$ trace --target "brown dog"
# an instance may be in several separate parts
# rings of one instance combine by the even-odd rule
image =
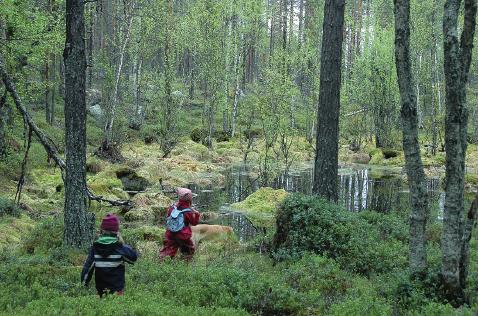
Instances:
[[[233,233],[233,229],[229,226],[215,225],[200,224],[191,227],[192,231],[192,241],[196,247],[200,241],[205,240],[210,240],[222,237],[227,237],[227,238],[231,237]]]

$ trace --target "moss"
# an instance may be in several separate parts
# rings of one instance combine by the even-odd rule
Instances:
[[[24,236],[35,226],[35,222],[26,215],[23,215],[19,217],[5,217],[0,220],[0,250],[7,248],[16,248],[21,246],[21,241]]]
[[[207,147],[201,144],[196,143],[191,140],[183,140],[172,150],[171,155],[172,157],[177,156],[187,156],[195,159],[201,161],[209,161],[211,158],[211,153]]]
[[[134,208],[125,215],[125,219],[134,221],[141,220],[152,221],[153,219],[160,222],[164,221],[167,209],[173,202],[173,200],[166,196],[161,194],[149,193],[140,193],[135,195],[132,199],[134,204]]]
[[[384,159],[384,157],[382,151],[379,149],[377,148],[369,152],[369,154],[371,158],[369,163],[373,165],[376,164],[382,164]]]
[[[141,209],[137,208],[139,209],[134,209],[127,212],[124,216],[125,220],[130,221],[134,221],[151,222],[155,219],[155,215],[152,210],[146,209]]]
[[[101,160],[95,157],[90,157],[92,158],[87,159],[86,168],[87,173],[96,174],[102,171],[105,167],[105,163]]]
[[[374,166],[369,169],[369,175],[371,178],[378,179],[395,178],[401,175],[402,173],[402,168],[400,167],[392,167],[378,166]]]
[[[97,195],[101,195],[110,198],[129,199],[127,193],[122,190],[122,184],[120,180],[116,176],[113,170],[106,170],[88,178],[87,183],[90,189]]]
[[[465,182],[474,186],[477,186],[478,184],[478,174],[473,174],[469,173],[465,175]]]
[[[244,201],[232,204],[231,208],[243,211],[250,220],[257,226],[273,226],[275,218],[275,212],[278,205],[285,199],[288,194],[285,190],[281,189],[275,190],[269,187],[263,187],[247,197]]]

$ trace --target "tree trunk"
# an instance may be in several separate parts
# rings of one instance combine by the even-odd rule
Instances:
[[[93,5],[94,4],[90,3],[88,8],[89,16],[88,40],[88,61],[87,65],[88,75],[87,85],[90,89],[92,88],[93,76],[93,63],[94,35],[94,29],[95,31],[94,22],[94,14]]]
[[[410,271],[413,276],[424,277],[427,267],[426,236],[426,224],[428,215],[427,194],[424,170],[421,158],[418,137],[417,98],[413,86],[413,78],[411,69],[410,52],[410,27],[409,23],[410,13],[410,4],[409,0],[394,0],[395,24],[395,53],[397,74],[401,100],[401,112],[403,135],[403,147],[405,156],[407,176],[411,195],[410,233],[409,252],[409,263]]]
[[[110,147],[113,134],[113,127],[114,121],[116,114],[116,109],[118,100],[119,84],[124,63],[124,59],[126,51],[127,46],[129,41],[133,18],[134,16],[133,12],[133,8],[130,8],[129,16],[127,18],[127,24],[124,29],[125,33],[125,36],[123,40],[119,54],[119,60],[115,76],[115,83],[110,105],[109,115],[108,115],[104,129],[104,138],[102,146],[105,151]]]
[[[362,0],[358,0],[358,7],[357,11],[358,19],[358,24],[356,30],[356,42],[355,49],[356,47],[355,53],[356,55],[360,55],[361,51],[361,42],[363,19],[363,2]]]
[[[4,158],[7,154],[7,151],[5,139],[6,131],[6,102],[7,92],[6,87],[0,97],[0,159]],[[1,83],[0,86],[3,90],[3,86]]]
[[[298,45],[299,49],[301,48],[303,40],[304,40],[304,0],[299,0],[299,14],[298,21],[299,19],[298,32]]]
[[[56,74],[57,68],[57,64],[56,62],[57,56],[54,52],[51,55],[51,62],[52,60],[50,78],[52,86],[50,88],[50,108],[49,112],[50,116],[48,124],[53,125],[53,124],[55,117],[55,110],[56,90],[57,84],[56,80],[57,78]]]
[[[50,109],[51,111],[50,100],[51,102],[50,89],[51,91],[50,84],[51,84],[49,75],[50,71],[49,58],[47,58],[45,62],[44,71],[44,82],[46,87],[45,88],[44,97],[45,105],[44,103],[45,109],[45,118],[47,123],[51,125],[52,123]]]
[[[64,228],[64,241],[66,245],[77,247],[85,247],[91,244],[93,233],[94,217],[87,212],[86,164],[86,104],[85,97],[86,63],[84,33],[84,1],[66,0],[66,40],[63,54],[65,65],[65,143],[66,167],[65,185]]]
[[[338,148],[339,126],[340,97],[341,75],[341,65],[345,0],[326,0],[324,10],[323,35],[323,42],[329,45],[322,45],[321,53],[320,84],[318,111],[318,117],[316,141],[316,151],[313,192],[331,201],[338,201]]]
[[[457,36],[457,26],[461,0],[447,0],[445,4],[443,22],[444,44],[444,68],[446,83],[446,108],[445,131],[446,163],[446,170],[445,205],[443,223],[442,246],[442,275],[447,298],[453,305],[463,305],[465,283],[461,283],[460,276],[463,272],[460,264],[463,253],[464,190],[465,160],[467,145],[467,127],[468,115],[466,105],[466,84],[471,61],[473,42],[476,20],[476,0],[465,0],[465,16],[463,29],[460,42]]]

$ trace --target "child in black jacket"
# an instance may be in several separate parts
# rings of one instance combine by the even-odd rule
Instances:
[[[109,214],[102,220],[101,227],[101,235],[94,241],[93,245],[90,249],[88,257],[84,265],[81,275],[82,283],[86,286],[90,281],[95,271],[95,280],[97,292],[101,296],[109,292],[121,295],[123,294],[125,283],[125,268],[124,261],[133,264],[137,259],[137,253],[129,246],[124,244],[119,231],[119,220],[115,215]]]

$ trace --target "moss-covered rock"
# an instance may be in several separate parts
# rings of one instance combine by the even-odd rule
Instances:
[[[232,204],[231,208],[242,211],[256,226],[265,226],[269,227],[274,225],[276,207],[285,199],[288,194],[285,190],[281,189],[275,190],[269,187],[263,187],[247,197],[244,201]]]
[[[127,199],[129,198],[127,193],[123,191],[122,187],[122,183],[116,176],[113,170],[107,169],[93,176],[87,178],[87,183],[90,189],[97,195],[105,196],[105,197],[117,199]]]
[[[353,163],[362,164],[367,164],[370,162],[371,158],[367,153],[359,152],[355,153],[352,153],[349,158],[349,161]]]
[[[152,210],[148,209],[136,208],[138,209],[133,209],[127,212],[124,216],[125,220],[130,221],[132,221],[153,222],[155,218],[155,214]]]
[[[168,207],[174,203],[172,199],[162,194],[150,193],[139,193],[132,198],[134,206],[133,210],[131,210],[126,214],[125,218],[132,220],[138,220],[139,213],[134,213],[138,210],[143,211],[142,214],[147,217],[146,220],[150,220],[151,213],[155,220],[162,222],[165,218],[167,211]],[[127,215],[132,212],[134,214]]]
[[[96,174],[100,172],[104,169],[104,164],[105,164],[102,160],[95,158],[89,158],[86,164],[86,171],[89,173]]]
[[[123,187],[125,191],[144,191],[150,185],[149,181],[145,178],[138,175],[134,170],[124,167],[119,169],[115,172],[118,179],[120,179],[122,183]]]

